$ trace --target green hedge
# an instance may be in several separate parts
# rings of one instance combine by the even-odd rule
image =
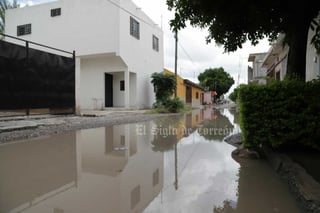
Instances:
[[[270,143],[274,148],[283,147],[291,147],[296,145],[320,149],[320,80],[310,82],[290,81],[274,82],[268,85],[252,85],[242,86],[239,92],[240,114],[240,122],[245,147],[255,147],[262,143]]]

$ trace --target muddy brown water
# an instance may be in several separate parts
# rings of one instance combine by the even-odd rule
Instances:
[[[83,130],[66,134],[21,141],[0,145],[0,212],[63,213],[71,212],[80,213],[104,212],[113,213],[146,212],[212,212],[216,213],[225,212],[262,213],[279,212],[290,213],[301,212],[287,186],[274,172],[266,161],[260,160],[252,160],[241,166],[231,158],[231,152],[235,148],[222,141],[224,137],[239,131],[237,113],[231,110],[215,111],[209,108],[204,110],[195,110],[191,113],[178,116],[169,116],[146,122]]]

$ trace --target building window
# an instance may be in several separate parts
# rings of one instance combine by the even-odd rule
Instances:
[[[196,99],[199,99],[199,94],[200,93],[196,92]]]
[[[153,35],[152,40],[152,46],[153,50],[157,51],[158,53],[159,49],[159,38]]]
[[[130,35],[131,35],[136,38],[139,39],[140,39],[140,29],[139,22],[134,19],[135,18],[130,17]]]
[[[157,169],[153,174],[153,186],[155,186],[159,184],[159,169]]]
[[[29,34],[31,34],[31,24],[24,24],[26,25],[21,25],[17,26],[17,36],[21,36]]]
[[[122,135],[120,137],[120,144],[121,146],[125,146],[125,137],[126,136]]]
[[[51,17],[60,16],[61,14],[61,8],[54,8],[56,9],[51,9]]]
[[[126,81],[122,80],[120,82],[120,91],[125,91],[125,82]]]

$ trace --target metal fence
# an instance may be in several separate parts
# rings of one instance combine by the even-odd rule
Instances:
[[[5,38],[13,39],[24,43],[23,46],[5,41],[0,40],[0,110],[25,110],[28,115],[31,109],[38,109],[42,108],[55,109],[62,109],[71,108],[74,113],[75,106],[75,52],[69,52],[22,39],[7,35],[1,34]],[[54,51],[69,56],[64,56],[47,52]],[[31,44],[38,47],[36,49],[30,47]],[[47,49],[47,51],[39,50],[38,49]]]

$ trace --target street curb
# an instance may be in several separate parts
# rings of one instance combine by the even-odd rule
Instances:
[[[293,192],[305,211],[309,213],[320,213],[320,184],[310,175],[306,171],[303,167],[293,161],[286,154],[275,152],[272,148],[265,144],[263,144],[262,149],[273,168],[288,184],[292,192]]]

